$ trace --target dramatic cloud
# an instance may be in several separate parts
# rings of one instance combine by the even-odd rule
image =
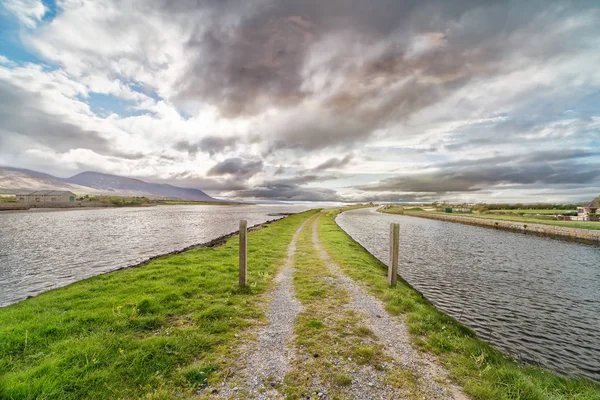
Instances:
[[[446,163],[438,166],[435,171],[395,177],[384,179],[376,183],[357,187],[359,190],[371,192],[410,192],[444,194],[450,192],[467,192],[484,190],[497,185],[532,185],[543,186],[556,185],[579,186],[598,186],[600,182],[598,171],[600,167],[600,162],[575,162],[576,159],[598,156],[598,152],[591,152],[583,150],[561,151],[538,152],[524,156],[503,156]]]
[[[223,161],[214,166],[207,172],[207,176],[219,176],[228,175],[238,177],[243,180],[251,177],[262,171],[263,167],[263,163],[261,160],[255,161],[238,158],[231,158]]]
[[[0,119],[1,123],[0,131],[4,132],[0,138],[6,140],[8,136],[14,135],[23,136],[59,151],[67,151],[73,148],[86,148],[94,150],[100,153],[112,153],[110,142],[97,132],[86,130],[73,122],[66,122],[56,115],[45,112],[38,95],[7,83],[0,81]]]
[[[454,0],[377,0],[360,2],[353,0],[228,0],[224,1],[102,0],[85,2],[66,0],[8,0],[0,3],[0,23],[9,27],[12,40],[0,52],[0,163],[64,174],[90,169],[205,189],[217,196],[298,200],[404,201],[517,199],[523,201],[585,200],[598,186],[597,169],[600,164],[600,13],[596,0],[566,2],[555,0],[510,1]]]
[[[322,188],[305,188],[295,184],[289,183],[267,183],[260,186],[234,192],[238,197],[245,198],[254,198],[271,199],[293,201],[339,201],[340,197],[334,190]]]
[[[186,151],[192,154],[202,151],[208,153],[212,156],[219,153],[222,153],[226,150],[233,149],[238,141],[235,137],[224,137],[208,136],[195,143],[191,143],[187,141],[182,141],[175,143],[174,148],[181,151]]]
[[[332,158],[313,168],[313,171],[325,171],[331,169],[338,168],[342,168],[348,165],[352,161],[353,155],[348,155],[343,158]]]

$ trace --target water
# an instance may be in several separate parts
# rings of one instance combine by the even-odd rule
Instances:
[[[282,217],[267,214],[305,211],[311,207],[303,205],[213,206],[162,206],[142,208],[117,208],[58,211],[43,210],[0,213],[0,307],[8,305],[33,295],[83,279],[141,262],[153,256],[181,249],[194,244],[203,243],[238,230],[240,219],[247,219],[250,226]]]
[[[600,246],[588,245],[436,220],[378,213],[373,209],[361,209],[341,214],[337,219],[340,226],[374,255],[387,264],[389,255],[389,223],[400,222],[401,232],[399,274],[439,308],[476,331],[479,337],[518,359],[539,364],[560,373],[583,376],[600,381]]]

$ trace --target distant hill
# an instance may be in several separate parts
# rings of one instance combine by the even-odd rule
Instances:
[[[75,175],[75,176],[65,179],[66,182],[73,184],[89,187],[102,192],[109,192],[131,194],[136,193],[149,195],[155,197],[180,199],[200,201],[218,201],[205,193],[199,189],[183,188],[167,184],[160,184],[150,183],[137,179],[89,171]]]
[[[68,190],[77,193],[97,194],[96,190],[67,182],[61,179],[48,174],[24,169],[5,167],[0,167],[0,193],[13,194],[23,192],[29,192],[39,190]]]
[[[0,167],[0,193],[13,193],[40,190],[69,190],[79,194],[105,194],[129,196],[144,196],[152,198],[177,199],[199,201],[222,201],[211,197],[199,189],[183,188],[167,184],[160,184],[150,183],[137,179],[89,171],[81,173],[69,178],[61,178],[31,170],[7,167]]]

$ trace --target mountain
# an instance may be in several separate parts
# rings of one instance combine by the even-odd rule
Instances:
[[[89,171],[75,175],[75,176],[65,179],[66,182],[73,184],[89,187],[102,192],[110,192],[122,194],[137,195],[141,194],[156,197],[175,199],[182,199],[200,201],[220,201],[209,196],[199,189],[177,187],[169,184],[160,184],[150,183],[137,179]]]
[[[68,190],[77,193],[97,194],[97,191],[91,188],[70,183],[51,175],[35,171],[24,169],[5,167],[0,167],[0,193],[4,193],[9,194],[23,192],[30,192],[40,190]]]
[[[222,200],[214,199],[199,189],[183,188],[167,184],[160,184],[150,183],[137,179],[89,171],[81,173],[69,178],[61,178],[31,170],[7,167],[0,167],[0,193],[12,193],[42,190],[69,190],[79,194],[104,194],[130,196],[143,196],[154,198],[174,199],[217,202]]]

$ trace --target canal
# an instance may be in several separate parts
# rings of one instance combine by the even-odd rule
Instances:
[[[352,237],[387,265],[389,254],[389,223],[399,223],[401,231],[399,274],[440,309],[470,327],[483,339],[517,359],[538,364],[560,373],[577,375],[600,380],[600,246],[589,245],[480,227],[414,217],[378,213],[374,208],[353,210],[337,216],[337,223]]]

